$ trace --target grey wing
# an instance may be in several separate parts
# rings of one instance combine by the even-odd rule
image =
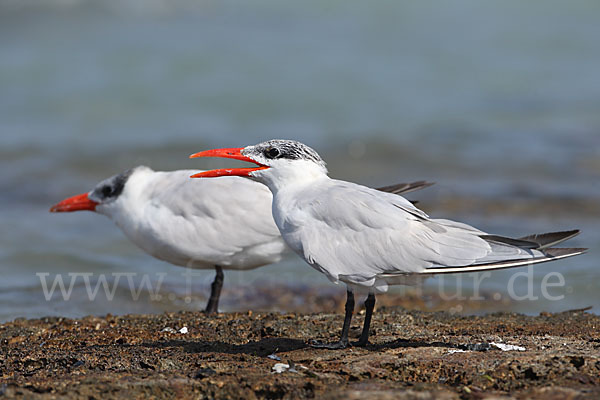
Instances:
[[[306,259],[324,272],[333,280],[342,280],[352,283],[369,285],[380,275],[426,273],[434,268],[443,267],[460,267],[544,256],[541,252],[528,246],[522,247],[505,241],[485,239],[486,233],[468,225],[452,221],[432,219],[400,196],[377,192],[372,189],[337,181],[326,188],[311,189],[321,192],[306,196],[313,199],[309,207],[301,207],[308,215],[299,217],[307,221],[290,237],[302,246],[301,253]]]
[[[270,192],[265,186],[243,178],[231,177],[216,179],[190,179],[190,175],[198,171],[181,170],[166,173],[165,177],[154,188],[149,213],[154,215],[148,218],[156,223],[162,230],[163,241],[173,242],[187,254],[195,254],[198,259],[221,261],[226,257],[233,256],[253,247],[268,245],[276,241],[276,248],[283,248],[280,234],[273,220],[271,208],[272,196]],[[270,250],[276,253],[277,249]]]

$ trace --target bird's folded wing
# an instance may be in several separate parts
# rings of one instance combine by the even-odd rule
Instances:
[[[352,276],[354,280],[369,280],[380,274],[407,273],[418,273],[436,266],[459,266],[502,261],[513,259],[530,258],[542,253],[506,243],[490,241],[480,237],[486,233],[468,225],[452,221],[429,219],[426,215],[400,196],[377,192],[372,189],[339,181],[324,188],[316,188],[307,197],[310,204],[299,204],[305,223],[299,224],[294,232],[289,234],[291,239],[301,243],[304,257],[324,271],[334,281],[341,275]]]
[[[156,231],[161,230],[160,234],[176,238],[179,245],[204,257],[213,255],[233,254],[246,248],[267,243],[273,240],[279,240],[280,234],[273,221],[271,207],[272,194],[265,186],[243,178],[231,177],[197,180],[190,179],[190,175],[198,171],[181,170],[165,173],[170,174],[167,179],[162,179],[148,195],[151,199],[146,220],[156,224]],[[161,219],[170,221],[166,224],[160,223]]]

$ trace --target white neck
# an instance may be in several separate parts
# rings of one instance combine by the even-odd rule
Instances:
[[[300,185],[309,184],[318,180],[324,179],[328,179],[326,167],[311,161],[299,160],[288,161],[282,160],[272,168],[256,171],[251,173],[251,179],[255,180],[264,184],[270,189],[273,194],[286,187]]]

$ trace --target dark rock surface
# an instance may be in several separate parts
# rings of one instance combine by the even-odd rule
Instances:
[[[0,397],[14,398],[220,398],[431,399],[533,398],[540,399],[600,398],[600,317],[582,311],[532,317],[506,313],[477,317],[468,317],[439,312],[407,311],[401,308],[380,307],[374,315],[371,343],[368,347],[331,351],[310,348],[305,344],[312,339],[335,339],[341,328],[342,316],[337,314],[230,313],[213,316],[187,312],[158,315],[138,315],[95,317],[79,319],[50,318],[35,320],[18,320],[0,325]],[[517,345],[526,350],[503,351],[491,343]],[[354,319],[352,335],[359,336],[362,320],[360,312]],[[272,369],[278,362],[291,367],[278,374]],[[179,332],[185,326],[188,333]]]

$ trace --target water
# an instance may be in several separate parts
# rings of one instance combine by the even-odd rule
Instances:
[[[160,311],[199,306],[180,302],[185,285],[181,270],[153,259],[130,245],[108,219],[93,214],[49,215],[48,206],[67,196],[89,190],[99,180],[140,163],[163,169],[220,167],[222,160],[188,161],[187,154],[207,148],[246,145],[272,138],[294,138],[315,147],[328,162],[332,176],[374,186],[416,179],[436,180],[436,187],[415,196],[432,215],[464,220],[485,230],[514,235],[578,227],[585,232],[570,244],[592,248],[588,255],[536,269],[536,288],[547,271],[557,271],[565,276],[562,301],[524,301],[511,303],[511,309],[531,313],[562,310],[589,305],[600,306],[597,265],[600,209],[600,56],[600,4],[596,1],[559,2],[555,1],[456,1],[445,8],[433,2],[300,2],[293,4],[275,2],[109,1],[99,5],[91,1],[57,0],[47,2],[5,1],[0,8],[0,216],[3,228],[0,244],[0,320],[56,314],[70,315]],[[112,302],[100,295],[90,303],[80,280],[74,287],[74,300],[44,299],[38,271],[51,274],[132,272],[150,274],[157,283],[164,272],[164,293],[175,294],[160,301],[133,301],[123,279]],[[247,288],[269,275],[269,285],[329,285],[325,278],[294,258],[281,264],[249,272],[226,275],[230,287]],[[509,272],[497,272],[481,288],[505,296]],[[204,291],[212,278],[208,271],[197,285]]]

